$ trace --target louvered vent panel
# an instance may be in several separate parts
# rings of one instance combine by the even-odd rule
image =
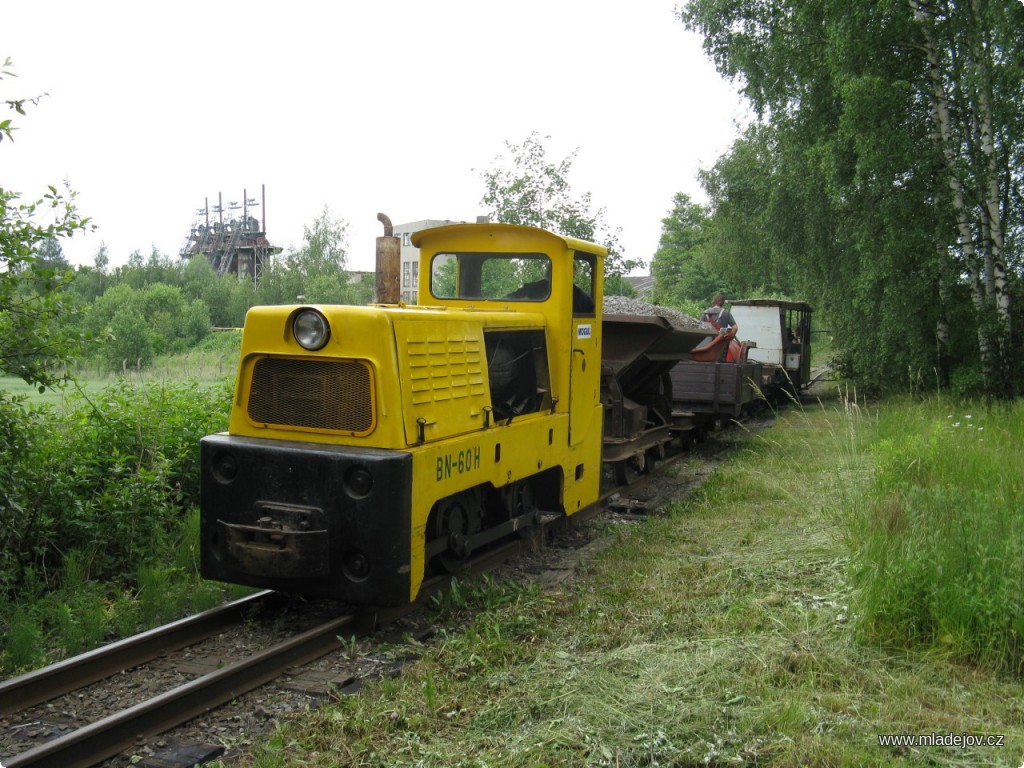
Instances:
[[[455,335],[444,338],[439,337],[408,341],[406,345],[410,375],[410,394],[413,404],[422,404],[482,395],[484,391],[480,337]]]

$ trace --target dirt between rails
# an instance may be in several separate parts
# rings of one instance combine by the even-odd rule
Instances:
[[[135,747],[101,764],[105,768],[183,768],[218,757],[230,764],[250,746],[269,736],[277,726],[333,699],[357,692],[365,680],[400,673],[416,643],[429,643],[436,632],[427,611],[419,611],[377,630],[370,636],[347,641],[341,650],[292,671],[271,683],[156,738],[140,741]],[[293,634],[298,622],[308,623],[318,611],[314,605],[297,598],[283,606],[275,616],[254,616],[243,628],[226,632],[204,645],[171,654],[143,670],[129,672],[38,707],[14,720],[0,720],[0,762],[34,745],[115,712],[135,700],[142,700]],[[493,578],[555,587],[573,578],[580,564],[611,543],[607,525],[635,525],[661,512],[668,503],[689,497],[729,457],[734,441],[730,432],[763,430],[773,422],[767,411],[736,427],[720,431],[664,462],[610,499],[609,511],[591,520],[563,527],[541,548],[508,561],[490,573]]]

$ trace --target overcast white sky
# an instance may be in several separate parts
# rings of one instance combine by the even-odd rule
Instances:
[[[369,2],[190,0],[162,3],[8,0],[3,4],[0,61],[10,56],[17,78],[0,81],[0,99],[49,95],[18,120],[15,142],[0,142],[0,186],[33,198],[66,178],[78,193],[80,209],[97,223],[97,232],[61,243],[74,264],[90,264],[101,243],[107,244],[112,264],[123,264],[134,249],[176,256],[204,199],[232,201],[266,192],[265,220],[270,241],[284,247],[301,245],[303,231],[327,206],[333,217],[348,222],[349,268],[372,270],[381,210],[396,224],[430,218],[471,221],[483,212],[481,171],[535,131],[547,137],[548,160],[559,161],[578,148],[570,180],[575,195],[589,191],[610,225],[620,227],[625,256],[650,261],[676,191],[704,199],[695,176],[727,149],[746,113],[732,85],[720,79],[701,51],[700,40],[674,19],[675,0],[520,0],[496,3],[470,0],[378,0]]]

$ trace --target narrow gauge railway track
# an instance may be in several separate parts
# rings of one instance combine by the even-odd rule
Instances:
[[[177,687],[3,760],[5,768],[44,766],[71,768],[92,766],[136,743],[140,736],[158,734],[210,710],[279,676],[283,670],[319,657],[340,646],[339,633],[358,618],[353,614],[331,619],[249,657],[199,677]],[[16,714],[47,700],[152,661],[168,651],[192,645],[245,620],[248,611],[259,604],[276,599],[273,593],[262,592],[231,604],[185,619],[0,684],[0,715],[14,724],[1,738],[8,740],[18,726]]]
[[[152,738],[271,682],[287,672],[340,649],[343,644],[342,636],[359,636],[408,614],[450,584],[450,577],[428,579],[416,604],[375,612],[354,612],[337,615],[268,648],[81,727],[3,759],[4,768],[89,768],[138,744],[140,738]],[[265,591],[0,683],[0,745],[18,741],[11,735],[33,723],[33,717],[18,719],[20,715],[41,704],[145,664],[174,651],[190,647],[242,623],[254,611],[273,611],[273,603],[282,596]],[[650,475],[637,475],[628,486],[611,485],[596,503],[569,518],[543,515],[540,537],[545,542],[560,528],[594,518],[609,506],[632,509],[641,508],[656,500],[637,498]],[[533,538],[509,542],[471,560],[466,571],[481,574],[536,546]],[[686,455],[674,450],[657,462],[656,471]]]
[[[50,740],[2,759],[4,768],[89,768],[115,756],[146,738],[164,733],[266,684],[285,673],[340,649],[344,637],[360,636],[375,627],[395,621],[450,584],[450,578],[435,578],[426,583],[419,603],[372,613],[347,611],[261,651]],[[0,745],[17,741],[17,731],[39,723],[38,718],[20,716],[38,705],[148,663],[171,651],[189,647],[245,621],[249,612],[280,597],[267,591],[144,633],[0,683]],[[472,560],[470,571],[483,572],[519,553],[521,542],[512,542]]]
[[[246,611],[268,600],[272,593],[267,590],[236,601],[139,634],[0,683],[0,716],[5,716],[52,699],[153,659],[163,653],[192,645],[225,628],[241,621]]]
[[[392,622],[421,606],[426,599],[449,586],[450,577],[429,579],[417,603],[373,612],[348,612],[333,617],[272,646],[84,726],[1,760],[5,768],[89,768],[137,744],[141,738],[154,737],[269,683],[287,672],[336,651],[344,644],[343,636],[361,636],[374,628]],[[172,651],[191,646],[245,621],[250,611],[274,602],[282,596],[266,591],[0,683],[0,724],[0,745],[11,740],[12,733],[33,723],[33,717],[19,719],[19,715],[37,705],[146,664]],[[516,541],[485,553],[468,564],[469,572],[484,572],[518,553],[525,542]]]

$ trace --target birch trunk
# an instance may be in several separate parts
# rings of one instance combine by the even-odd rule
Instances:
[[[1002,394],[1012,396],[1014,387],[1012,372],[1011,317],[1010,297],[1005,259],[998,162],[994,138],[993,122],[992,47],[988,31],[983,29],[981,39],[973,45],[972,54],[978,74],[977,102],[976,107],[979,124],[983,179],[982,190],[984,198],[983,209],[985,268],[988,279],[988,298],[998,320],[996,343],[998,354],[998,372]],[[973,0],[971,9],[979,16],[979,1]]]
[[[1009,309],[1005,270],[1001,256],[1002,242],[998,198],[998,179],[994,174],[994,153],[991,137],[991,111],[978,109],[978,131],[982,137],[982,155],[985,159],[983,172],[985,180],[990,180],[983,209],[986,236],[976,231],[966,199],[964,181],[957,171],[960,158],[953,135],[948,96],[940,59],[939,45],[934,26],[936,12],[933,6],[920,0],[909,0],[910,7],[923,35],[932,104],[931,114],[935,127],[934,135],[944,159],[958,231],[958,244],[963,257],[973,303],[981,321],[987,311],[996,311],[1000,292],[1005,296],[1005,316],[1000,312],[1000,321],[1009,326]],[[1003,387],[1006,357],[985,330],[983,322],[979,322],[978,342],[985,373],[989,381],[1000,381]],[[985,242],[983,253],[979,254],[977,242]],[[988,155],[984,150],[987,135]],[[991,197],[994,182],[995,198]]]

